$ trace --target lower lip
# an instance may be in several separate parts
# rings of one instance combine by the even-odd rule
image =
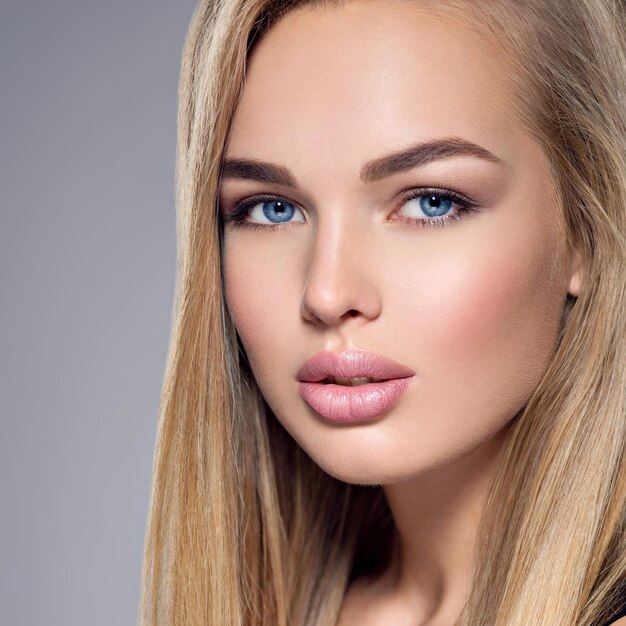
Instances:
[[[353,387],[329,383],[313,382],[299,382],[299,392],[301,396],[314,411],[329,420],[340,422],[352,422],[372,419],[391,409],[397,402],[412,380],[413,376],[403,378],[393,379],[382,382],[365,384]]]

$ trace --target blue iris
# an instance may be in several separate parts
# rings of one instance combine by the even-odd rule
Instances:
[[[453,199],[444,197],[440,194],[425,194],[419,197],[419,205],[422,211],[430,217],[439,216],[447,212],[451,207]]]
[[[290,203],[277,200],[263,201],[262,207],[263,213],[270,221],[279,223],[289,221],[295,212],[295,207]]]

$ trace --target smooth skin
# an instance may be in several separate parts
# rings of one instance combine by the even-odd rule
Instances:
[[[314,461],[332,476],[350,483],[383,485],[396,523],[398,543],[389,569],[379,579],[357,581],[346,593],[339,626],[452,626],[460,614],[470,582],[473,538],[481,505],[508,427],[538,385],[555,350],[567,292],[577,295],[583,278],[577,255],[566,250],[559,207],[553,196],[547,162],[539,145],[518,122],[511,91],[504,79],[509,70],[499,49],[462,19],[453,20],[418,2],[355,1],[340,8],[298,8],[274,25],[252,52],[243,93],[232,123],[219,199],[221,215],[226,219],[241,201],[263,193],[276,199],[254,202],[241,225],[225,220],[223,257],[226,299],[260,389],[277,418]],[[368,422],[337,424],[318,416],[299,395],[296,374],[303,361],[322,349],[338,352],[353,347],[376,351],[413,369],[417,373],[395,408]],[[494,156],[450,155],[378,177],[363,177],[364,164],[417,145],[451,138],[473,143]],[[476,203],[476,210],[442,225],[425,224],[462,210],[448,198],[425,193],[409,201],[407,191],[433,188],[452,191]],[[266,162],[280,168],[281,180],[263,181],[235,160]],[[444,207],[441,216],[434,217],[429,207]]]

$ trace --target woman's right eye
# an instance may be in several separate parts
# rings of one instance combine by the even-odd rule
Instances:
[[[297,212],[302,212],[296,205],[282,198],[276,197],[258,197],[245,200],[238,204],[230,213],[225,216],[226,221],[242,227],[254,229],[266,229],[275,230],[294,221],[304,223],[304,219],[292,219]]]

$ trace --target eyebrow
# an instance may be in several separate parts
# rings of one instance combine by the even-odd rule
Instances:
[[[361,169],[360,178],[363,183],[373,182],[394,174],[418,167],[434,161],[450,157],[463,156],[473,156],[492,162],[502,164],[502,160],[483,147],[464,139],[455,137],[419,143],[406,149],[367,162]],[[285,167],[266,162],[249,159],[241,159],[236,158],[223,160],[220,178],[245,179],[278,184],[297,189],[297,184],[292,173]]]

